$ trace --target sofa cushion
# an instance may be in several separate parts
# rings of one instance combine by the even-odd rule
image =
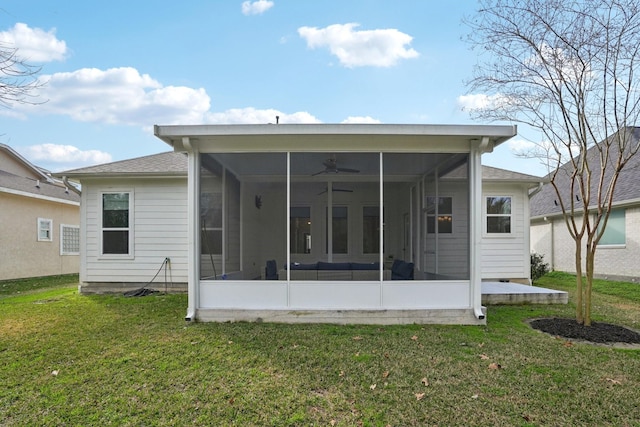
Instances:
[[[318,268],[318,263],[303,264],[299,263],[292,263],[291,266],[291,270],[317,270]]]
[[[278,280],[278,278],[277,265],[275,260],[269,260],[266,262],[265,275],[265,279],[268,280]]]
[[[345,263],[332,263],[324,262],[320,261],[319,263],[318,261],[318,270],[351,270],[351,264],[347,262]]]
[[[410,263],[400,260],[396,259],[392,265],[391,274],[391,280],[413,280],[414,274],[414,264]]]
[[[380,263],[378,262],[375,262],[371,263],[351,263],[351,269],[354,270],[379,270],[380,268]]]

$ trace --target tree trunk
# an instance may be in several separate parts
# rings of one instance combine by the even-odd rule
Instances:
[[[583,324],[584,320],[583,283],[581,255],[582,249],[581,245],[582,239],[577,237],[575,241],[576,245],[575,257],[576,275],[576,320],[578,323]]]
[[[584,292],[584,307],[585,305],[583,323],[586,326],[591,326],[591,293],[593,281],[594,272],[595,256],[595,245],[592,244],[587,246],[586,261],[586,282]]]

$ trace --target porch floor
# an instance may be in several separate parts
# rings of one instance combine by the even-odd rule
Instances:
[[[512,282],[482,282],[482,303],[490,305],[494,304],[564,304],[568,303],[568,292],[533,286],[525,285]]]

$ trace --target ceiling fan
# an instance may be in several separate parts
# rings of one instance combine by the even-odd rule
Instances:
[[[311,175],[314,176],[321,174],[334,173],[344,172],[342,173],[359,173],[360,171],[356,169],[338,167],[336,157],[333,155],[327,159],[323,163],[325,169],[315,173]]]

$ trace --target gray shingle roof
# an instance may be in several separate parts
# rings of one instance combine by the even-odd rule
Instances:
[[[486,182],[512,182],[538,184],[546,179],[544,178],[535,176],[512,171],[483,165],[482,168],[482,179]],[[452,179],[467,179],[467,169],[466,165],[462,165],[453,170],[445,175],[443,178]]]
[[[166,152],[163,153],[98,165],[76,169],[55,173],[55,176],[77,177],[98,175],[103,176],[120,176],[143,175],[147,176],[151,175],[166,176],[186,176],[188,165],[187,157],[185,153]]]
[[[39,180],[39,186],[37,186],[38,182],[36,179],[18,176],[5,171],[0,171],[0,188],[4,188],[25,193],[29,193],[34,195],[60,199],[79,203],[80,199],[79,195],[70,190],[66,190],[64,186],[62,186],[50,183],[44,180]]]
[[[538,183],[544,181],[544,178],[512,171],[488,166],[482,166],[482,176],[483,180],[488,181],[496,181],[525,182]]]
[[[640,200],[640,152],[625,165],[619,175],[614,194],[614,204],[622,203],[636,200]],[[547,215],[553,215],[562,213],[555,190],[551,184],[546,184],[540,192],[531,198],[530,211],[532,218]],[[571,166],[566,163],[560,167],[556,182],[564,201],[568,201],[570,196],[570,181],[565,171],[571,170]],[[588,161],[595,175],[592,179],[591,193],[593,199],[597,193],[596,186],[599,179],[600,161],[596,147],[591,147],[588,151]],[[640,140],[640,127],[629,127],[620,131],[629,132],[633,139],[631,144],[638,144]],[[605,185],[609,183],[614,167],[608,167],[605,173]],[[612,144],[614,158],[617,154],[617,144]],[[550,180],[552,175],[548,175],[546,180]]]

